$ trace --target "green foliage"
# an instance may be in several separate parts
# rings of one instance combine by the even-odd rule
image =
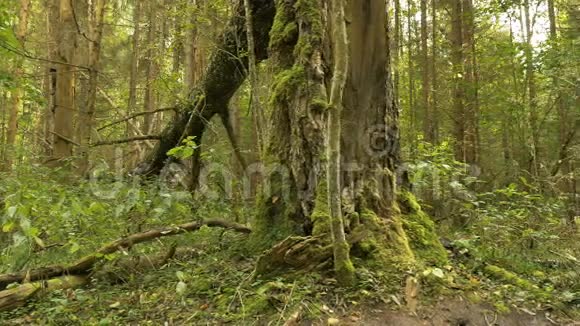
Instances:
[[[162,225],[171,225],[178,222],[189,221],[193,218],[190,208],[192,205],[190,193],[175,191],[153,183],[144,187],[115,178],[105,172],[95,172],[91,180],[80,180],[74,185],[62,184],[58,179],[58,174],[36,166],[35,168],[19,170],[18,177],[4,177],[0,189],[0,193],[3,194],[5,207],[0,216],[2,255],[0,255],[0,272],[18,271],[26,267],[33,267],[63,258],[69,261],[89,253],[103,244],[121,236],[144,229]]]
[[[168,151],[167,154],[169,156],[184,160],[190,158],[194,153],[194,152],[199,146],[195,141],[195,136],[190,136],[183,140],[181,145],[174,148]]]

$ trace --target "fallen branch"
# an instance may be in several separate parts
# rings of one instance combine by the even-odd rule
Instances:
[[[139,112],[128,116],[114,121],[110,123],[98,128],[97,131],[101,131],[102,130],[110,127],[123,122],[136,118],[140,116],[154,114],[167,111],[175,111],[178,109],[174,107],[169,107],[167,108],[161,108],[156,110]]]
[[[0,311],[8,310],[22,306],[30,299],[39,294],[61,289],[66,289],[80,287],[88,282],[88,276],[64,276],[46,281],[38,281],[36,282],[23,284],[11,289],[3,291],[0,291]]]
[[[102,141],[94,143],[90,146],[93,147],[106,145],[110,145],[119,144],[137,141],[152,140],[160,140],[162,136],[158,135],[145,135],[141,136],[138,136],[122,139],[106,141]]]
[[[78,260],[71,265],[67,266],[56,265],[15,273],[0,275],[0,289],[4,289],[8,285],[12,283],[19,283],[25,280],[34,281],[48,279],[66,275],[85,275],[89,273],[97,262],[105,258],[103,257],[124,248],[129,248],[137,244],[159,238],[176,235],[198,230],[205,225],[209,227],[220,227],[247,234],[251,233],[251,229],[243,225],[219,219],[211,219],[199,222],[191,222],[173,227],[151,230],[144,232],[131,235],[112,242],[102,247],[94,253]]]

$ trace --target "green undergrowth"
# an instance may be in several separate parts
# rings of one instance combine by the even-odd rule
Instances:
[[[157,325],[164,322],[171,322],[175,324],[216,324],[231,323],[237,325],[260,324],[281,324],[296,312],[300,312],[304,319],[320,323],[345,312],[347,308],[360,308],[363,303],[375,303],[388,302],[399,295],[384,287],[384,280],[388,277],[364,268],[357,269],[357,278],[361,280],[356,289],[341,289],[336,286],[336,281],[331,275],[320,273],[296,274],[292,277],[267,279],[253,279],[255,260],[243,247],[248,240],[248,236],[204,227],[200,231],[187,236],[188,249],[193,253],[187,260],[172,260],[159,269],[137,272],[124,278],[124,282],[111,284],[107,279],[94,279],[91,285],[82,289],[55,292],[28,305],[8,313],[0,313],[0,320],[17,322],[25,320],[28,324],[57,325],[112,325],[137,323]]]
[[[422,304],[432,303],[444,296],[463,296],[474,303],[489,302],[500,312],[522,307],[529,310],[548,309],[578,317],[580,298],[578,263],[573,253],[561,253],[551,246],[535,248],[543,251],[530,256],[526,250],[514,251],[507,255],[505,250],[494,250],[494,241],[482,241],[483,236],[464,231],[447,234],[447,251],[442,247],[434,224],[411,194],[400,194],[400,215],[384,220],[368,209],[360,213],[359,220],[366,229],[366,236],[351,249],[357,285],[346,289],[339,288],[331,272],[284,273],[268,278],[254,278],[254,271],[259,251],[253,236],[207,227],[195,232],[134,246],[126,254],[120,253],[107,256],[97,267],[116,266],[118,260],[133,256],[148,257],[165,253],[173,246],[192,254],[173,260],[158,268],[146,270],[113,269],[114,278],[96,275],[91,284],[81,289],[54,292],[12,312],[0,314],[0,324],[9,326],[12,321],[28,324],[55,325],[76,325],[159,324],[165,322],[176,324],[281,324],[299,310],[305,320],[322,323],[331,318],[376,304],[405,309],[405,280],[411,276],[419,280],[419,299]],[[223,201],[194,202],[182,192],[154,185],[136,186],[121,182],[100,181],[92,185],[82,182],[67,187],[58,180],[41,180],[38,174],[22,172],[17,179],[8,179],[0,185],[4,203],[2,214],[2,273],[52,264],[63,264],[90,253],[103,244],[123,235],[160,226],[168,226],[202,218],[224,218],[246,223],[235,216],[251,216],[265,213],[257,209]],[[324,188],[320,188],[318,204],[320,221],[325,218]],[[574,248],[573,235],[559,239],[563,248]],[[287,209],[274,197],[270,209]],[[114,188],[115,195],[103,201],[104,192]],[[324,234],[324,223],[320,223],[317,233]],[[56,246],[39,250],[40,244]]]

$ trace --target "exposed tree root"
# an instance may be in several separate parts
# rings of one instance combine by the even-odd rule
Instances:
[[[274,246],[259,257],[256,266],[254,273],[254,277],[263,276],[270,276],[279,271],[287,272],[289,269],[302,272],[312,271],[332,267],[333,248],[329,240],[329,234],[320,234],[322,235],[304,237],[296,236],[289,237]],[[359,242],[366,237],[366,233],[360,229],[355,229],[347,238],[347,242],[351,245]]]

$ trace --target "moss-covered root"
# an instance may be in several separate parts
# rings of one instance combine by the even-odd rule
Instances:
[[[443,266],[448,263],[448,257],[445,249],[440,242],[434,223],[428,215],[422,210],[415,197],[412,193],[404,191],[398,194],[398,202],[403,215],[402,218],[404,230],[409,238],[409,243],[417,258],[428,265]]]
[[[349,244],[345,241],[343,242],[334,244],[334,264],[335,274],[338,284],[342,286],[346,287],[354,285],[355,279],[355,269],[348,255],[350,248]],[[337,248],[337,246],[341,246],[343,248]],[[346,253],[346,256],[343,254]]]
[[[542,293],[543,291],[537,286],[531,282],[527,280],[520,277],[514,273],[502,268],[495,265],[485,265],[484,272],[491,277],[497,280],[514,285],[524,290],[535,293]]]

